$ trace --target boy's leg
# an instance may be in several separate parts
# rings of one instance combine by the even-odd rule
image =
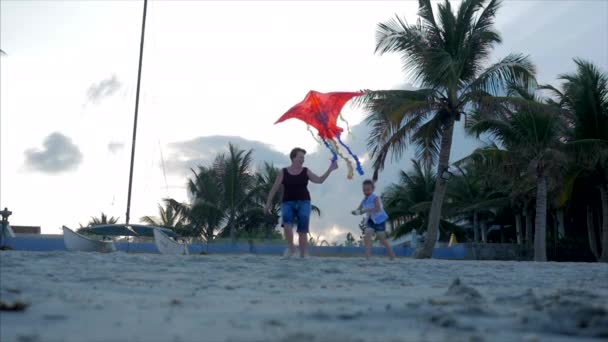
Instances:
[[[372,228],[366,228],[364,234],[365,254],[365,256],[368,260],[371,256],[372,240],[372,238],[374,231]]]
[[[392,248],[392,247],[388,241],[387,242],[386,233],[384,232],[378,232],[377,234],[378,238],[383,246],[386,248],[390,259],[395,259],[396,257]]]

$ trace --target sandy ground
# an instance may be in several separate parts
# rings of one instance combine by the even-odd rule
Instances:
[[[246,255],[233,256],[215,255],[172,256],[116,253],[108,254],[54,252],[50,253],[8,251],[0,253],[0,299],[7,304],[19,300],[31,304],[22,312],[0,311],[0,341],[335,341],[567,341],[608,340],[608,264],[452,261],[400,259],[391,263],[388,259],[333,258],[284,259],[279,257]]]

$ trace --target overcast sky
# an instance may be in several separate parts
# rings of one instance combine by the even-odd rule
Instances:
[[[397,55],[374,55],[376,25],[398,14],[412,23],[416,21],[417,1],[337,1],[269,2],[151,1],[148,8],[131,215],[133,223],[145,215],[157,215],[157,205],[164,196],[184,200],[188,168],[209,161],[231,141],[244,149],[254,148],[255,162],[270,161],[281,167],[287,165],[286,153],[296,145],[309,149],[308,166],[319,174],[325,170],[330,155],[313,140],[302,122],[290,120],[275,126],[274,121],[312,89],[324,92],[404,88],[409,84]],[[13,210],[12,225],[41,225],[43,233],[59,233],[62,225],[75,227],[102,212],[125,219],[130,151],[143,1],[47,1],[1,0],[0,5],[0,48],[8,54],[0,59],[0,206]],[[512,51],[528,54],[538,66],[540,82],[555,83],[559,73],[574,71],[573,56],[588,59],[608,71],[608,1],[506,1],[498,12],[497,27],[503,38],[489,62],[494,62]],[[323,209],[323,217],[313,219],[311,231],[330,240],[343,241],[348,231],[358,232],[358,220],[348,213],[360,200],[360,177],[348,182],[344,165],[322,186],[310,185],[314,202]],[[356,153],[365,159],[367,127],[361,123],[365,113],[348,105],[342,113],[353,127],[354,136],[348,139]],[[478,143],[457,128],[452,160],[467,155]],[[381,174],[380,190],[395,179],[399,169],[409,169],[414,151]]]

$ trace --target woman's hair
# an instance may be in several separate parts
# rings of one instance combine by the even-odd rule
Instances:
[[[375,188],[375,185],[373,181],[369,179],[365,179],[367,180],[364,180],[362,184],[363,186],[368,185],[372,186],[372,188]]]
[[[293,149],[292,150],[290,153],[290,159],[292,160],[296,157],[299,152],[303,153],[305,155],[307,153],[304,149],[297,147]]]

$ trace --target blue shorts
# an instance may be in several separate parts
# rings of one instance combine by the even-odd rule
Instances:
[[[309,225],[311,210],[311,201],[299,200],[301,201],[291,201],[283,202],[281,207],[282,215],[282,226],[289,225],[294,225],[297,221],[297,233],[309,233]]]
[[[370,219],[368,219],[367,224],[366,222],[367,227],[372,229],[376,232],[384,232],[386,229],[386,221],[379,223],[375,223]]]

